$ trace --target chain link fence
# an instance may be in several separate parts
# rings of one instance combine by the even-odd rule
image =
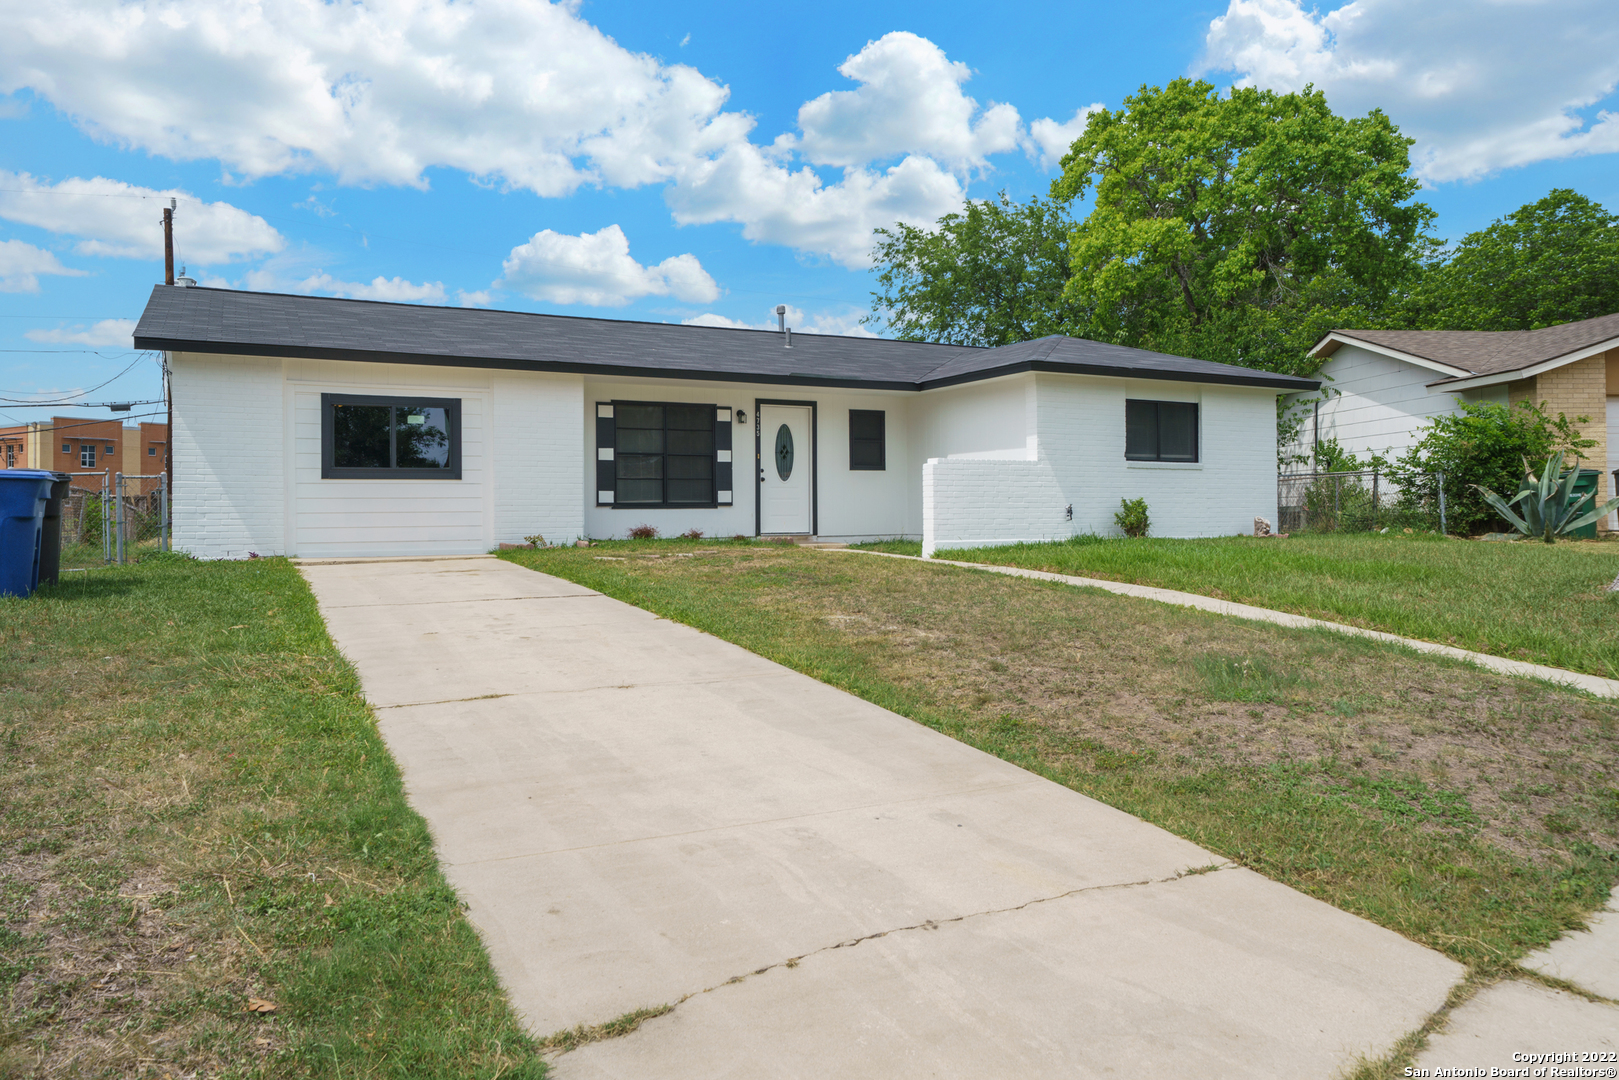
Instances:
[[[170,549],[166,475],[129,475],[106,472],[73,472],[69,492],[63,501],[61,524],[61,569],[81,570],[134,561],[143,554]]]
[[[1386,474],[1375,471],[1321,472],[1281,475],[1278,482],[1278,531],[1292,533],[1369,532],[1387,529],[1444,532],[1447,523],[1442,473],[1427,474],[1418,485],[1401,487]]]

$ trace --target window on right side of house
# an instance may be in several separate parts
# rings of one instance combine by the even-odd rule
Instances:
[[[95,465],[96,450],[94,445],[88,444],[81,445],[80,460],[81,467],[87,469],[93,469]]]
[[[886,467],[885,442],[885,412],[878,410],[850,410],[850,435],[849,468],[855,471],[883,471]]]
[[[1198,407],[1197,403],[1126,399],[1126,460],[1138,461],[1195,462],[1199,461],[1198,448]]]

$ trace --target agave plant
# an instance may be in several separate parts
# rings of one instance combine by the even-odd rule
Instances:
[[[1562,454],[1554,452],[1549,455],[1538,479],[1526,459],[1524,463],[1526,475],[1515,495],[1509,500],[1479,485],[1473,485],[1489,505],[1523,535],[1540,538],[1549,544],[1558,536],[1566,535],[1607,515],[1619,506],[1619,498],[1611,499],[1600,507],[1581,511],[1595,500],[1594,492],[1575,497],[1572,492],[1578,478],[1578,471],[1572,469],[1559,481],[1559,474],[1562,470]]]

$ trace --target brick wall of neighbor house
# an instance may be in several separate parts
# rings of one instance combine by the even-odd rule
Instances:
[[[33,425],[24,425],[0,427],[0,469],[7,468],[31,469],[38,467],[30,463],[30,444],[36,440],[30,438]]]
[[[1596,440],[1596,445],[1586,449],[1582,467],[1596,469],[1599,473],[1598,501],[1604,501],[1611,496],[1607,444],[1607,354],[1600,354],[1540,374],[1535,378],[1536,390],[1549,415],[1563,414],[1571,420],[1584,415],[1589,421],[1578,425],[1583,437]],[[1605,531],[1608,523],[1604,520],[1598,526]]]
[[[170,357],[174,426],[174,541],[176,549],[205,558],[244,558],[250,553],[278,554],[285,553],[282,484],[284,446],[283,363],[280,359],[172,353]]]

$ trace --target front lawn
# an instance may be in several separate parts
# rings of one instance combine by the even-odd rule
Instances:
[[[510,1008],[458,899],[440,874],[425,824],[406,804],[400,781],[352,670],[331,644],[308,588],[285,559],[203,564],[175,556],[153,556],[135,565],[70,574],[30,599],[0,598],[0,1077],[539,1077],[545,1069]]]
[[[1402,534],[1338,534],[1266,539],[1240,537],[1193,540],[1076,538],[1070,541],[939,552],[939,558],[1013,566],[1170,588],[1361,626],[1475,651],[1619,679],[1619,594],[1604,591],[1619,573],[1619,543],[1480,542]],[[880,549],[914,552],[886,545]]]
[[[514,562],[566,578],[729,640],[1148,820],[1263,874],[1383,924],[1489,973],[1556,936],[1602,904],[1619,871],[1619,705],[1358,639],[1246,622],[1086,589],[861,554],[751,545],[648,541],[504,554]]]

